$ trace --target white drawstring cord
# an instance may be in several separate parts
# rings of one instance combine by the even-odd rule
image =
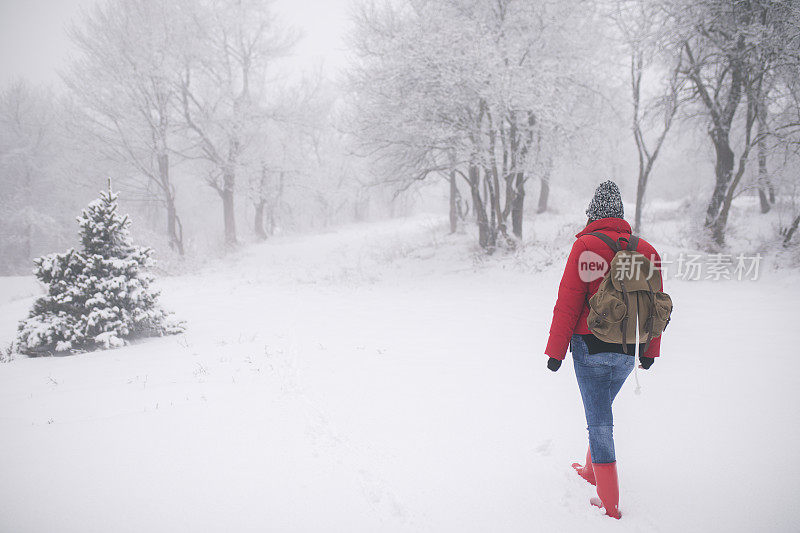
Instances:
[[[635,390],[635,394],[637,395],[641,395],[642,390],[638,377],[638,365],[635,357],[634,364],[634,370],[636,386]]]

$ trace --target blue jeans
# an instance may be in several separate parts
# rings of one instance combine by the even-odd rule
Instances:
[[[617,394],[634,367],[635,359],[632,355],[608,352],[589,354],[585,341],[580,335],[573,335],[570,344],[577,379],[583,402],[588,428],[592,463],[611,463],[616,461],[613,437],[613,425],[612,404]]]

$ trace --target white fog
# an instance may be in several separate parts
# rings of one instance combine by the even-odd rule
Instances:
[[[0,532],[240,532],[792,531],[799,527],[792,507],[800,492],[799,362],[790,339],[800,289],[800,4],[788,0],[0,0],[0,502]]]

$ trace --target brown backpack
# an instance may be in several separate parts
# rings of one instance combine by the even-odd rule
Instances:
[[[662,281],[660,269],[655,268],[647,257],[636,250],[640,239],[632,234],[629,239],[620,238],[618,242],[600,232],[593,232],[588,234],[599,238],[611,248],[615,254],[605,275],[596,293],[588,300],[589,310],[587,321],[589,330],[599,339],[609,343],[621,344],[626,355],[628,341],[635,343],[638,323],[639,341],[646,343],[642,353],[646,353],[652,339],[660,336],[669,322],[673,306],[669,295],[659,290]],[[622,242],[627,242],[626,247],[622,247]]]

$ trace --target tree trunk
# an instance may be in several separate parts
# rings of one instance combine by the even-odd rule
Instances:
[[[759,190],[758,190],[760,206],[760,210],[762,214],[766,214],[770,211],[771,207],[767,194],[762,184],[759,184]]]
[[[496,223],[495,212],[492,206],[493,203],[490,180],[485,167],[483,176],[481,179],[481,167],[476,166],[475,173],[479,187],[477,188],[479,205],[480,211],[479,217],[482,217],[485,222],[486,234],[486,244],[485,248],[490,251],[493,251],[496,243]],[[483,185],[483,197],[480,196],[480,185]]]
[[[714,226],[733,175],[734,157],[734,153],[730,147],[728,133],[716,129],[711,132],[711,137],[714,144],[716,155],[715,173],[716,179],[715,187],[707,210],[706,222],[706,226],[710,227]]]
[[[639,176],[637,183],[636,200],[634,220],[634,233],[637,234],[640,232],[641,224],[641,217],[647,181],[647,175],[644,168],[640,168]]]
[[[515,188],[511,211],[512,221],[512,230],[513,234],[516,238],[521,240],[523,236],[523,219],[525,194],[524,185],[524,172],[517,172],[515,179]],[[540,195],[540,206],[541,204],[541,193]]]
[[[633,231],[636,235],[640,232],[641,224],[641,215],[643,204],[644,192],[644,188],[640,177],[639,181],[637,185],[636,203],[635,207],[634,224]]]
[[[637,185],[637,189],[636,208],[634,226],[634,233],[639,233],[641,226],[641,214],[643,210],[644,199],[646,195],[646,188],[649,181],[649,177],[651,173],[663,139],[667,130],[665,130],[664,135],[659,142],[655,152],[646,158],[646,163],[643,168],[640,168],[640,173]]]
[[[548,172],[543,176],[541,177],[540,184],[540,192],[538,200],[537,213],[541,214],[547,211],[547,207],[549,198],[550,187],[549,185],[550,173]]]
[[[450,172],[449,181],[449,211],[450,233],[455,233],[457,229],[460,209],[459,204],[459,194],[456,181],[457,177],[456,173],[454,170]]]
[[[266,240],[268,236],[264,226],[264,213],[265,209],[266,201],[262,199],[257,203],[255,205],[254,226],[254,230],[257,237],[261,240]]]
[[[170,239],[170,246],[182,256],[184,255],[184,250],[182,225],[178,216],[174,202],[174,198],[171,194],[166,198],[168,234]]]
[[[219,193],[222,199],[223,205],[224,228],[225,242],[226,246],[235,246],[237,243],[234,202],[234,196],[235,174],[231,171],[225,171],[223,178],[223,186]]]
[[[783,243],[784,246],[788,246],[794,234],[797,230],[800,225],[800,214],[794,220],[790,227],[787,229]]]
[[[746,141],[744,150],[739,159],[739,166],[735,175],[725,194],[719,213],[711,226],[713,239],[720,246],[724,244],[725,233],[730,210],[736,189],[744,174],[745,166],[750,150],[750,132],[748,128],[746,137]]]
[[[492,218],[493,242],[496,243],[498,235],[502,234],[505,238],[507,235],[506,220],[500,204],[500,184],[496,162],[493,161],[492,169],[486,169],[487,173],[485,180],[489,181],[491,175],[491,182],[489,187],[492,210]]]
[[[742,155],[739,168],[736,175],[725,194],[718,214],[711,226],[713,240],[721,247],[724,243],[725,233],[730,210],[735,190],[744,172],[744,163],[747,157],[748,148],[745,148],[745,152]]]
[[[476,219],[479,231],[479,244],[483,249],[488,250],[492,247],[490,233],[489,223],[484,203],[481,197],[480,187],[481,183],[480,176],[480,170],[478,166],[473,164],[469,169],[469,175],[470,187]]]
[[[767,132],[766,115],[766,107],[763,101],[759,102],[757,129],[758,139],[758,185],[761,213],[768,213],[771,208],[771,203],[774,202],[774,192],[768,172],[768,153],[766,139]],[[769,198],[766,192],[769,191]]]
[[[729,179],[724,193],[720,210],[716,217],[712,222],[711,227],[714,240],[720,246],[724,244],[724,239],[728,217],[736,189],[744,175],[746,165],[752,145],[752,127],[757,118],[757,111],[758,105],[752,94],[748,92],[744,148],[739,157],[737,169],[734,177],[731,172],[728,173]],[[727,135],[725,140],[727,144]],[[730,151],[729,147],[726,148]]]
[[[175,250],[182,256],[184,253],[182,226],[178,217],[175,202],[175,196],[174,189],[170,181],[169,166],[169,157],[167,153],[162,153],[158,155],[158,162],[159,178],[164,193],[167,212],[167,231],[170,242],[170,247]]]

